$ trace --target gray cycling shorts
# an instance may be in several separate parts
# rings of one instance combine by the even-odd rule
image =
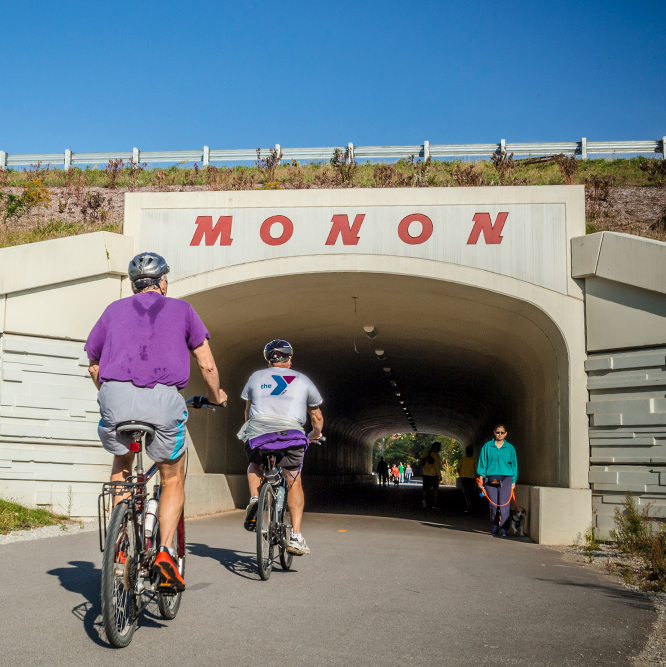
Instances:
[[[155,437],[145,450],[147,454],[154,462],[162,462],[175,459],[181,456],[187,448],[186,424],[188,417],[185,401],[175,386],[157,385],[153,388],[136,387],[130,382],[107,381],[103,383],[98,396],[101,418],[98,428],[98,434],[105,450],[114,455],[123,455],[129,452],[129,437],[118,434],[115,430],[116,425],[122,422],[133,420],[149,423],[155,428]]]

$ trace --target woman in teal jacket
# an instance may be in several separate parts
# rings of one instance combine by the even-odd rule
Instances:
[[[509,524],[511,494],[518,479],[518,468],[515,448],[505,440],[507,433],[506,427],[502,424],[498,424],[494,430],[494,438],[484,444],[479,457],[477,468],[477,472],[479,476],[479,487],[485,491],[490,501],[490,514],[493,535],[500,533],[501,537],[506,537]]]

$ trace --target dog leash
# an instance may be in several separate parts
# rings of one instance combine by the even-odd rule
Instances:
[[[510,498],[508,502],[501,505],[495,504],[489,497],[486,492],[485,487],[481,487],[483,494],[489,502],[496,507],[500,508],[510,504],[512,499],[517,507],[517,501],[516,501],[513,487],[512,489]],[[477,485],[478,483],[481,478],[477,478]]]

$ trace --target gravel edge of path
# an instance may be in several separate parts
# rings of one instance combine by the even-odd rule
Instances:
[[[64,524],[48,526],[27,530],[13,531],[5,535],[0,535],[0,545],[46,538],[57,537],[82,533],[97,530],[97,520],[83,520],[68,524]]]

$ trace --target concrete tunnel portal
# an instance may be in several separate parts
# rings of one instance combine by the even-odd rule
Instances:
[[[556,323],[541,309],[526,301],[473,286],[437,279],[394,274],[353,271],[284,275],[229,284],[182,296],[198,311],[211,333],[211,344],[229,400],[228,410],[191,415],[188,427],[204,472],[242,475],[247,465],[236,433],[244,420],[241,391],[248,376],[263,365],[262,350],[267,341],[277,337],[288,339],[295,348],[294,367],[311,377],[322,393],[327,441],[323,447],[311,447],[306,456],[305,475],[362,481],[371,473],[371,450],[374,440],[386,434],[413,431],[395,392],[398,388],[419,432],[449,436],[478,450],[497,421],[507,422],[510,441],[517,447],[521,484],[566,488],[569,484],[568,357],[566,342]],[[187,390],[191,395],[201,389],[194,372]],[[366,336],[363,326],[373,325],[379,334],[372,340]],[[377,359],[376,349],[384,350],[385,360]]]

